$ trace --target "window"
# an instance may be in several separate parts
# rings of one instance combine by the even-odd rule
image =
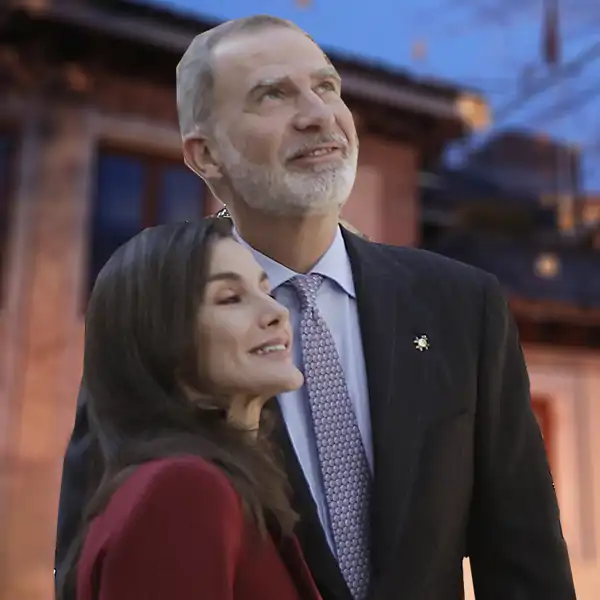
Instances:
[[[129,153],[102,147],[98,154],[96,168],[96,181],[92,213],[90,266],[89,271],[90,289],[99,271],[117,248],[144,228],[164,223],[199,219],[204,216],[204,185],[201,179],[187,168],[181,161]]]
[[[13,164],[15,144],[15,139],[13,135],[0,131],[0,306],[2,305],[3,297],[3,292],[2,285],[5,276],[4,269],[6,266],[6,259],[7,241],[9,230],[9,220],[11,216],[10,200],[12,193],[12,186]]]

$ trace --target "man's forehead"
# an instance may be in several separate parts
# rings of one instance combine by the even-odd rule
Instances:
[[[289,76],[295,73],[308,74],[325,69],[330,63],[320,48],[306,36],[300,32],[290,29],[279,28],[248,34],[239,34],[220,43],[214,51],[214,65],[216,78],[227,84],[229,82],[245,87],[263,79],[275,79]]]

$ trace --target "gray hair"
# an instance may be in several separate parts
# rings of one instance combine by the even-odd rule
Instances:
[[[194,132],[197,126],[204,127],[209,127],[212,114],[214,85],[214,76],[212,62],[213,51],[218,44],[227,37],[240,33],[249,33],[272,27],[279,27],[292,29],[306,35],[304,31],[290,21],[267,15],[256,15],[225,22],[195,37],[187,49],[177,67],[176,74],[176,87],[178,115],[181,135],[185,137]]]

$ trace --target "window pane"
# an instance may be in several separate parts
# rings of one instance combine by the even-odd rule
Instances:
[[[158,207],[158,219],[160,223],[199,220],[203,215],[203,199],[204,183],[200,178],[185,166],[174,165],[165,167],[162,174]]]
[[[127,235],[134,235],[142,227],[142,201],[145,171],[143,163],[137,158],[108,153],[101,154],[98,161],[96,198],[94,219],[96,227],[115,232],[121,232]]]
[[[144,163],[135,157],[106,152],[102,152],[98,157],[96,179],[95,199],[92,216],[91,256],[90,275],[92,284],[98,272],[118,247],[141,230],[143,221],[143,199],[146,171]]]

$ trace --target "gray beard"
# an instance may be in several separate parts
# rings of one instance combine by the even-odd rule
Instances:
[[[332,210],[340,210],[347,200],[353,187],[356,175],[358,156],[357,150],[339,166],[321,165],[306,173],[290,172],[282,168],[269,170],[250,162],[232,145],[227,136],[221,135],[217,141],[224,164],[224,171],[235,197],[240,199],[250,207],[260,212],[277,216],[301,216],[326,214]]]

